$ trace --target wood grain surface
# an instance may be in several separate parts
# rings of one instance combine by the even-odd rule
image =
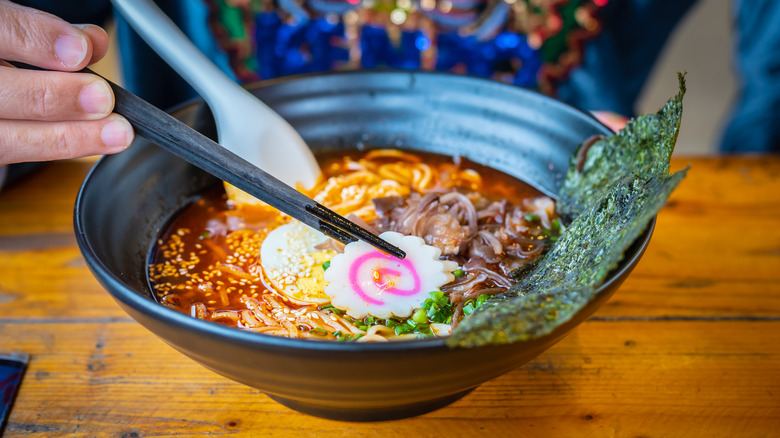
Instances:
[[[72,228],[72,208],[80,183],[92,164],[88,159],[53,163],[0,193],[0,351],[23,351],[32,357],[5,431],[5,437],[85,437],[310,436],[369,437],[404,436],[427,437],[491,436],[524,437],[582,436],[607,437],[771,437],[780,435],[780,216],[780,157],[744,157],[674,159],[675,170],[692,164],[691,171],[659,215],[654,237],[642,261],[614,297],[590,319],[536,360],[483,385],[454,404],[420,417],[380,423],[344,423],[303,415],[277,404],[259,391],[222,378],[181,355],[129,318],[91,276],[76,246]]]

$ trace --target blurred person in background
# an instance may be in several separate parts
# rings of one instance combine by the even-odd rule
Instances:
[[[383,68],[444,71],[488,78],[540,91],[597,114],[605,122],[618,129],[633,112],[638,97],[670,33],[697,0],[662,1],[658,0],[161,0],[157,3],[182,29],[194,43],[222,69],[241,83],[289,75],[342,69]],[[122,117],[111,113],[114,99],[105,83],[93,76],[72,73],[102,58],[108,46],[107,35],[98,26],[113,16],[108,0],[49,1],[43,0],[0,1],[0,58],[62,72],[46,72],[17,69],[5,62],[0,67],[0,164],[67,158],[122,151],[134,138],[130,126]],[[780,80],[780,1],[756,0],[743,7],[743,0],[733,1],[735,29],[734,58],[740,81],[739,94],[719,149],[725,152],[764,152],[780,150]],[[140,39],[120,16],[115,16],[124,87],[159,107],[167,108],[195,96],[195,92]],[[93,23],[74,26],[67,23]]]

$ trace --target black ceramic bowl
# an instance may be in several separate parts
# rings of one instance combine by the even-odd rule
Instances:
[[[364,421],[399,418],[420,414],[449,404],[480,384],[532,360],[593,313],[612,294],[637,263],[650,238],[650,230],[640,237],[592,302],[567,323],[549,335],[533,341],[474,349],[448,348],[441,339],[368,344],[298,340],[246,332],[202,321],[160,306],[153,300],[147,281],[146,261],[157,235],[177,210],[219,181],[140,138],[131,148],[117,155],[101,158],[87,177],[76,201],[74,221],[78,243],[92,272],[117,301],[136,320],[178,350],[208,368],[231,379],[259,389],[281,403],[299,411],[327,418]],[[569,158],[579,143],[592,134],[608,134],[609,130],[587,114],[542,95],[486,80],[431,73],[386,72],[354,72],[301,77],[258,84],[250,90],[284,116],[315,150],[347,150],[387,146],[464,156],[512,175],[554,196],[558,189]],[[175,112],[175,116],[208,135],[214,135],[213,121],[198,101]]]

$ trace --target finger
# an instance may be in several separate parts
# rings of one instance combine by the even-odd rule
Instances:
[[[90,65],[102,59],[108,51],[110,42],[107,34],[105,30],[98,26],[90,24],[86,24],[82,25],[74,25],[87,35],[92,45],[92,55],[88,64]]]
[[[629,120],[628,118],[619,114],[609,111],[594,111],[596,110],[590,112],[601,122],[611,129],[616,132],[622,130],[625,126]]]
[[[132,142],[133,136],[132,126],[122,117],[115,114],[104,119],[96,121],[62,122],[44,122],[0,120],[0,165],[20,162],[54,160],[115,153],[123,150]]]
[[[91,41],[87,33],[52,15],[34,9],[23,7],[7,1],[1,1],[0,7],[0,59],[25,63],[48,69],[73,71],[83,69],[91,59],[93,50]]]
[[[105,80],[93,74],[43,71],[0,67],[0,119],[47,121],[92,120],[103,118],[110,114],[114,105],[114,95]]]

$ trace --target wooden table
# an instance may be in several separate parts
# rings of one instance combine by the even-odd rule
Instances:
[[[596,315],[536,360],[481,386],[457,403],[417,418],[370,424],[336,422],[303,415],[277,404],[262,393],[216,375],[179,354],[129,318],[91,276],[77,248],[72,229],[72,209],[77,190],[91,163],[85,160],[54,163],[0,194],[0,350],[28,352],[32,358],[7,426],[6,436],[72,437],[247,436],[447,437],[460,436],[522,437],[583,436],[667,437],[680,436],[768,437],[780,435],[780,157],[675,158],[674,170],[691,163],[693,168],[659,216],[653,240],[642,261],[616,295]]]

